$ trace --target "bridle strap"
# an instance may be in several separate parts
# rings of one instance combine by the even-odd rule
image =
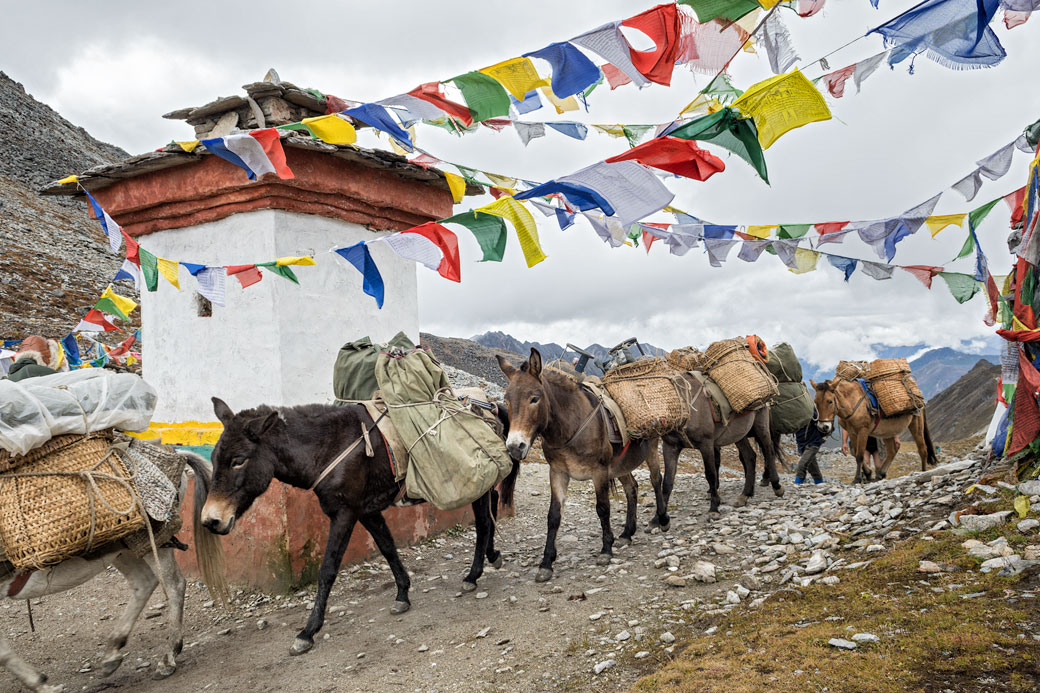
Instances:
[[[326,466],[309,489],[312,491],[347,457],[363,442],[366,442],[370,448],[369,435],[376,427],[381,420],[386,416],[387,412],[383,411],[370,427],[362,426],[362,435],[357,438],[354,442],[343,451]]]

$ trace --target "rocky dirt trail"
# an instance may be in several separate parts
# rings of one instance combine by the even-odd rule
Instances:
[[[594,564],[600,538],[590,484],[574,482],[565,508],[554,580],[540,585],[532,580],[543,548],[548,492],[546,465],[525,463],[517,488],[517,516],[500,521],[497,539],[506,561],[501,570],[488,569],[475,593],[459,591],[474,540],[472,529],[458,529],[401,551],[404,563],[412,573],[412,611],[402,615],[389,614],[394,594],[391,576],[382,559],[344,568],[333,591],[327,622],[312,651],[298,658],[287,655],[293,636],[306,620],[312,589],[283,597],[241,592],[229,615],[214,607],[200,585],[189,587],[184,651],[177,674],[164,682],[151,681],[147,667],[161,654],[164,634],[162,597],[156,595],[130,641],[125,665],[107,680],[92,671],[109,623],[125,600],[119,575],[110,572],[84,587],[34,603],[37,633],[30,636],[23,603],[7,601],[0,607],[0,628],[29,660],[70,690],[197,691],[201,690],[426,691],[484,690],[516,692],[573,689],[621,690],[670,659],[689,637],[700,636],[735,609],[759,606],[770,593],[815,583],[832,586],[901,539],[944,528],[963,487],[978,477],[980,465],[967,458],[927,471],[854,488],[837,481],[818,486],[792,486],[790,475],[782,475],[787,495],[780,499],[761,487],[746,509],[723,506],[721,518],[709,522],[703,475],[681,474],[673,497],[671,529],[668,534],[642,532],[652,510],[652,492],[644,471],[640,480],[640,529],[632,546],[618,548],[609,567]],[[741,474],[723,469],[723,500],[733,500],[740,491]],[[1032,554],[1005,560],[1012,570],[1026,568],[1040,547],[1032,546]],[[612,501],[615,532],[623,522],[623,501]],[[0,672],[0,689],[12,687],[10,676]],[[829,466],[849,465],[837,457]]]

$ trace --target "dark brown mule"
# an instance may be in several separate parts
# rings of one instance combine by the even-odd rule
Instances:
[[[551,579],[557,554],[555,543],[570,480],[593,480],[596,496],[596,510],[602,527],[602,547],[597,562],[601,565],[609,564],[615,539],[610,526],[610,479],[620,479],[627,499],[626,523],[618,541],[629,543],[636,529],[636,482],[631,472],[645,462],[650,467],[657,503],[657,516],[660,523],[667,525],[668,519],[661,489],[659,464],[656,456],[657,440],[632,440],[627,447],[611,443],[599,412],[601,405],[595,396],[583,390],[570,375],[551,369],[543,370],[541,354],[533,348],[529,359],[517,368],[501,357],[497,357],[500,368],[508,379],[505,400],[510,422],[506,443],[507,450],[514,459],[524,459],[539,435],[549,468],[551,496],[544,554],[535,581],[542,582]]]
[[[860,383],[837,379],[820,383],[810,381],[815,390],[815,404],[818,411],[821,431],[827,436],[833,429],[833,420],[836,415],[842,427],[850,435],[850,445],[856,460],[856,472],[854,483],[872,481],[872,471],[867,467],[866,450],[867,439],[872,436],[885,441],[886,457],[880,468],[876,470],[878,479],[884,479],[896,453],[896,439],[904,430],[909,430],[916,444],[921,463],[922,471],[938,463],[924,411],[887,418],[880,418],[873,415],[867,402],[867,397]]]
[[[374,422],[362,405],[337,406],[316,404],[275,409],[266,405],[234,414],[222,400],[213,397],[215,413],[225,428],[212,453],[213,481],[202,515],[203,525],[216,534],[227,534],[274,478],[292,486],[313,490],[324,513],[330,518],[330,530],[321,566],[314,606],[305,627],[296,636],[290,654],[301,654],[313,647],[313,638],[323,625],[328,597],[356,521],[366,528],[390,567],[398,589],[392,614],[408,611],[410,579],[400,560],[393,538],[381,512],[398,498],[403,482],[396,482],[385,446],[374,444],[371,457],[366,454],[366,445],[355,445],[364,429],[371,429]],[[493,488],[472,503],[476,526],[476,545],[473,563],[463,582],[464,589],[471,590],[482,573],[485,558],[498,568],[503,558],[494,547],[494,518],[497,513],[498,493]],[[514,460],[513,470],[503,482],[503,496],[512,499],[512,489],[520,465]],[[344,451],[348,453],[324,479],[319,477]]]
[[[686,374],[692,393],[690,417],[683,431],[666,434],[663,438],[664,481],[662,485],[666,504],[673,490],[679,455],[684,448],[695,447],[701,454],[709,488],[710,504],[709,513],[717,515],[721,499],[719,495],[719,471],[721,463],[721,447],[732,444],[737,446],[745,475],[744,489],[733,505],[743,507],[754,493],[756,456],[750,442],[752,438],[757,443],[765,461],[765,473],[778,497],[784,494],[775,466],[774,449],[771,437],[768,406],[734,418],[726,424],[714,420],[713,405],[705,388],[695,377]]]

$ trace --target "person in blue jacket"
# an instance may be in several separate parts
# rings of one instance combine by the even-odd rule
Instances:
[[[824,442],[824,438],[818,426],[818,413],[814,407],[813,417],[810,422],[796,432],[797,450],[801,456],[796,467],[794,483],[799,485],[804,482],[807,469],[815,484],[820,484],[824,482],[816,457]]]

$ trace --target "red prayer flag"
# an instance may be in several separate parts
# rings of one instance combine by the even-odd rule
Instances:
[[[719,158],[700,148],[695,141],[666,136],[653,139],[605,161],[609,163],[627,160],[635,160],[645,165],[663,170],[700,181],[705,181],[716,173],[725,170],[725,163]]]
[[[799,0],[797,11],[797,14],[801,17],[808,17],[812,16],[821,10],[827,0]]]
[[[254,265],[239,265],[237,266],[226,266],[227,275],[234,276],[240,283],[243,289],[262,281],[262,272]]]
[[[641,51],[630,49],[631,60],[636,69],[650,81],[669,86],[677,56],[681,31],[677,8],[674,3],[659,5],[622,21],[622,26],[633,28],[647,35],[655,43],[655,49],[651,51]]]
[[[139,248],[139,244],[126,233],[126,231],[121,229],[122,235],[127,248],[125,257],[140,268]]]
[[[442,163],[441,160],[426,153],[422,153],[408,160],[409,162],[415,164],[424,168],[428,168],[430,166],[434,166]]]
[[[814,228],[820,236],[822,236],[840,231],[846,227],[851,222],[847,221],[841,222],[831,222],[814,224]]]
[[[439,82],[430,82],[421,85],[408,93],[412,96],[419,98],[436,106],[450,115],[460,120],[467,126],[472,125],[473,119],[470,111],[467,106],[447,99],[440,89]]]
[[[127,339],[122,342],[119,346],[109,351],[108,354],[111,357],[122,356],[128,353],[131,347],[136,340],[136,334],[131,334]]]
[[[610,63],[606,63],[600,68],[606,78],[611,90],[613,90],[623,85],[631,83],[631,78],[617,67]]]
[[[1018,257],[1015,268],[1016,272],[1014,293],[1015,297],[1013,313],[1025,327],[1031,330],[1037,328],[1036,319],[1032,308],[1027,301],[1032,299],[1031,296],[1024,301],[1021,295],[1022,287],[1027,285],[1027,275],[1032,266],[1024,258]]]
[[[435,244],[442,251],[442,259],[438,267],[439,274],[447,279],[457,282],[461,282],[461,271],[457,237],[454,232],[436,222],[428,222],[421,225],[402,231],[401,234],[413,233],[423,236]]]
[[[1016,389],[1014,404],[1014,425],[1012,431],[1012,440],[1006,454],[1011,455],[1021,450],[1031,443],[1040,433],[1040,411],[1037,404],[1036,396],[1040,389],[1040,373],[1034,368],[1021,345],[1018,349],[1019,367],[1018,383]]]
[[[1003,197],[1003,199],[1009,206],[1011,214],[1010,226],[1013,228],[1022,221],[1024,214],[1024,205],[1026,190],[1026,186],[1023,187]]]
[[[512,193],[504,189],[492,185],[489,189],[490,194],[497,200],[502,198],[511,196]]]
[[[98,309],[92,308],[82,319],[83,321],[104,327],[104,331],[122,331],[117,327],[106,319],[104,313]]]
[[[835,98],[841,98],[844,93],[845,84],[848,78],[852,77],[855,72],[855,65],[851,65],[824,75],[823,81],[831,95]]]
[[[930,290],[933,278],[938,272],[943,271],[942,267],[919,265],[901,266],[901,268],[911,274],[925,285]]]
[[[481,121],[481,125],[485,126],[496,131],[500,131],[506,127],[512,126],[513,122],[511,119],[505,118],[492,118]]]
[[[646,251],[648,254],[652,245],[659,238],[642,229],[642,239],[644,244],[646,248]]]
[[[273,166],[277,175],[283,179],[293,179],[294,175],[287,165],[284,150],[280,141],[280,132],[273,128],[250,131],[250,136],[257,140]]]

